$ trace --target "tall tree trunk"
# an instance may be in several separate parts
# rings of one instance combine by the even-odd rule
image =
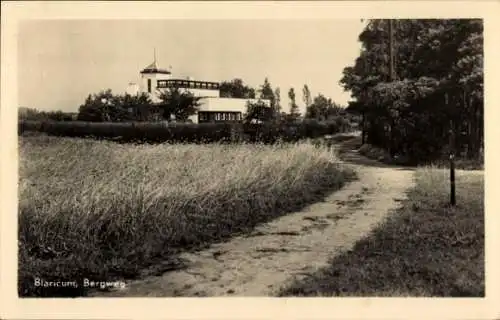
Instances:
[[[362,115],[362,144],[365,144],[366,126],[365,128],[365,111],[363,106]]]

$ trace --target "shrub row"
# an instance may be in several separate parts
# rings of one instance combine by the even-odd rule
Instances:
[[[130,142],[147,142],[151,143],[168,142],[187,142],[194,143],[241,141],[273,143],[279,140],[286,141],[296,141],[306,138],[314,138],[329,134],[333,134],[350,130],[351,125],[347,120],[340,117],[329,121],[321,122],[314,120],[306,120],[298,122],[279,122],[255,124],[229,123],[209,123],[199,124],[150,122],[132,123],[96,122],[83,122],[75,121],[71,122],[39,121],[20,120],[18,124],[18,133],[21,135],[27,132],[42,132],[52,136],[82,137]]]
[[[121,141],[126,142],[181,142],[211,142],[229,140],[234,130],[233,126],[228,123],[204,124],[188,124],[190,123],[177,124],[157,122],[152,123],[142,122],[129,123],[121,122],[84,122],[76,121],[72,122],[36,121],[19,121],[18,134],[21,134],[31,131],[43,132],[49,135],[57,136],[90,138]]]
[[[349,131],[351,127],[350,123],[346,120],[340,117],[333,120],[326,121],[308,120],[293,122],[265,123],[263,124],[245,124],[243,130],[251,142],[261,142],[272,143],[279,140],[291,142],[306,138],[317,138],[326,135]]]

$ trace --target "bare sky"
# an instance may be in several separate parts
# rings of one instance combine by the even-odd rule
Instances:
[[[333,20],[96,20],[33,20],[20,24],[18,39],[19,105],[44,110],[77,111],[87,95],[108,88],[117,93],[124,93],[129,82],[138,82],[140,78],[139,71],[152,62],[154,47],[161,67],[172,65],[173,76],[191,76],[198,80],[215,81],[231,80],[237,76],[250,85],[257,88],[268,77],[273,87],[280,86],[283,110],[288,111],[288,90],[294,86],[298,104],[302,107],[302,86],[307,83],[314,95],[320,92],[342,104],[349,100],[350,94],[345,92],[339,84],[343,68],[352,64],[359,53],[360,45],[357,40],[364,24],[359,19]]]

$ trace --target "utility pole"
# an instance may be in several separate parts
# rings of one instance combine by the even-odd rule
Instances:
[[[390,81],[394,81],[395,79],[394,60],[394,45],[393,47],[394,36],[393,19],[389,19],[389,27],[388,25],[389,33],[389,48],[390,66],[389,64],[390,76],[389,74]]]
[[[362,115],[362,145],[364,145],[366,141],[366,137],[365,139],[366,133],[366,107],[365,102],[366,104],[367,99],[363,99],[363,103],[361,104],[360,104]],[[369,71],[369,61],[365,60],[369,58],[367,56],[364,61],[363,64],[364,71],[365,75],[367,75]],[[366,95],[366,89],[362,92],[363,96]]]
[[[389,81],[392,82],[395,80],[394,55],[394,32],[393,19],[389,19],[388,21],[389,43]],[[393,126],[394,122],[392,116],[391,117],[391,122],[389,128],[389,152],[392,158],[393,154]]]

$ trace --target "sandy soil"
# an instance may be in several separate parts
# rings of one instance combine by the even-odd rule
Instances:
[[[322,202],[314,204],[302,211],[293,213],[256,228],[252,234],[236,237],[227,242],[214,245],[203,251],[181,254],[180,258],[188,264],[185,269],[168,272],[162,275],[128,282],[125,289],[109,292],[95,292],[90,296],[142,296],[164,297],[175,296],[272,296],[289,283],[326,266],[329,260],[340,253],[351,249],[357,241],[364,237],[393,210],[397,208],[400,201],[405,198],[405,192],[413,183],[413,170],[402,168],[382,165],[361,156],[354,150],[350,150],[342,156],[346,164],[354,167],[358,171],[359,180],[350,183],[340,190],[333,193]]]

